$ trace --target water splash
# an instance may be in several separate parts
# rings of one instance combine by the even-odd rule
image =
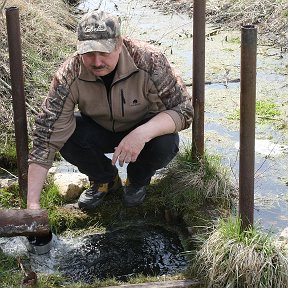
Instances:
[[[24,254],[29,257],[31,269],[37,273],[43,273],[48,274],[59,273],[67,277],[68,281],[75,282],[81,281],[87,283],[91,283],[96,279],[102,280],[112,277],[118,280],[127,281],[129,277],[139,274],[150,276],[158,276],[177,273],[185,270],[187,266],[187,260],[183,253],[184,250],[178,235],[159,226],[147,225],[131,226],[104,233],[74,237],[57,237],[53,234],[52,243],[52,248],[47,254],[41,255],[29,253],[24,243],[24,237],[2,238],[0,242],[0,247],[4,253],[16,256],[20,256]]]

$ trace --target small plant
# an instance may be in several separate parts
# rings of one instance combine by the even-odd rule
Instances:
[[[251,228],[246,231],[241,231],[240,227],[241,221],[238,219],[229,218],[220,220],[218,226],[212,232],[196,254],[194,265],[192,267],[192,271],[202,278],[206,285],[205,287],[260,287],[270,288],[279,287],[288,287],[288,277],[287,273],[288,265],[287,255],[283,255],[274,243],[272,237],[261,232],[259,228]]]
[[[272,118],[281,114],[276,104],[266,100],[260,100],[256,101],[256,115],[260,117]]]
[[[279,116],[281,113],[276,104],[266,100],[257,100],[256,103],[256,115],[258,119],[256,120],[259,122],[264,122],[268,120],[275,120],[275,116]],[[228,115],[228,119],[235,120],[240,120],[240,111],[241,110],[237,109],[235,111]]]
[[[216,201],[219,199],[224,200],[224,199],[229,200],[231,196],[231,186],[229,186],[229,180],[227,176],[227,172],[223,166],[221,166],[221,157],[218,155],[211,155],[205,154],[204,158],[199,160],[192,160],[191,148],[188,146],[184,148],[183,152],[180,152],[168,170],[167,173],[168,178],[173,179],[171,186],[172,190],[176,189],[175,185],[178,187],[182,187],[183,191],[192,191],[196,194],[193,196],[201,201],[208,199]]]
[[[6,255],[0,250],[0,278],[1,288],[15,287],[19,287],[19,285],[21,277],[20,269],[18,269],[17,264],[17,260],[16,258],[12,256]],[[13,275],[13,277],[10,276]]]
[[[7,208],[23,208],[25,207],[25,203],[22,198],[19,192],[19,186],[16,182],[15,184],[13,184],[8,187],[0,189],[0,207]]]

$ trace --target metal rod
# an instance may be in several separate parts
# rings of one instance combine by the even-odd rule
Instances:
[[[16,146],[18,177],[18,181],[20,189],[20,196],[25,199],[27,196],[28,158],[28,144],[27,123],[25,103],[23,71],[20,32],[19,13],[19,9],[16,7],[10,7],[6,9],[7,30],[8,38],[9,55],[10,67],[11,81],[13,105]]]
[[[193,93],[194,118],[192,126],[192,158],[195,159],[203,158],[204,152],[204,119],[205,85],[205,20],[206,22],[205,16],[206,0],[194,0],[193,5],[193,83],[192,87]]]
[[[241,222],[241,229],[246,231],[249,227],[253,227],[254,221],[254,184],[255,152],[255,122],[256,100],[256,65],[257,43],[257,29],[252,25],[242,26],[241,33],[241,65],[240,88],[240,142],[239,177],[239,211]]]

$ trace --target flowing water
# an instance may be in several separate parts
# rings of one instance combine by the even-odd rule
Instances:
[[[133,225],[101,233],[94,234],[75,237],[58,237],[53,234],[51,249],[47,254],[42,255],[38,255],[28,252],[26,244],[26,237],[0,238],[0,246],[4,253],[11,255],[25,255],[29,256],[31,268],[35,273],[62,273],[70,283],[76,282],[93,283],[94,280],[103,280],[113,277],[118,280],[127,281],[130,277],[141,274],[148,276],[159,276],[173,274],[184,271],[187,266],[187,261],[182,244],[177,234],[162,227],[144,224],[142,225]]]
[[[62,259],[59,266],[62,273],[69,279],[73,281],[79,281],[92,282],[95,277],[102,280],[110,277],[114,277],[118,280],[126,281],[130,277],[139,274],[154,276],[156,275],[160,276],[183,271],[187,265],[187,261],[183,254],[183,248],[179,239],[176,234],[162,228],[149,225],[145,226],[132,226],[103,234],[90,235],[85,237],[76,247],[69,247]]]

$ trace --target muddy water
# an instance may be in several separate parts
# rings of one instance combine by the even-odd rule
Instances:
[[[287,206],[288,192],[288,130],[287,126],[288,112],[288,54],[282,53],[279,48],[259,46],[257,54],[257,100],[266,100],[275,104],[282,113],[273,120],[268,118],[260,123],[261,118],[257,118],[256,129],[255,168],[255,221],[266,229],[271,230],[277,233],[287,226],[288,212]],[[231,173],[231,179],[238,188],[239,162],[239,120],[232,120],[228,117],[239,108],[240,92],[240,51],[241,45],[240,40],[241,30],[231,32],[223,31],[207,24],[206,29],[207,34],[215,30],[214,36],[206,37],[206,81],[205,112],[205,149],[210,154],[218,154],[223,156],[223,163]],[[182,74],[184,81],[188,84],[192,84],[192,20],[185,15],[164,15],[155,9],[151,9],[153,3],[149,1],[121,1],[121,3],[109,0],[97,2],[87,0],[79,7],[85,10],[98,8],[100,2],[100,9],[105,9],[122,16],[123,34],[132,37],[155,43],[167,56],[172,63]],[[191,129],[181,132],[183,146],[191,142]]]

